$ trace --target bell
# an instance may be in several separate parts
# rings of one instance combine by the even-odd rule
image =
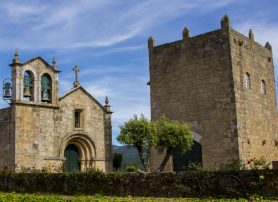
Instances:
[[[7,99],[11,98],[11,94],[10,89],[5,89],[4,92],[4,98]]]
[[[4,99],[10,99],[11,97],[11,86],[10,88],[11,84],[7,82],[4,84],[4,97],[3,95]]]
[[[49,97],[47,90],[48,89],[44,89],[42,93],[42,101],[46,101],[46,102],[50,100]]]
[[[26,97],[31,97],[30,87],[24,87],[24,89],[23,96]]]

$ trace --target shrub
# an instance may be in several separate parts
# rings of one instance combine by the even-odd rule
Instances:
[[[221,163],[220,166],[219,170],[224,171],[234,171],[245,170],[246,168],[246,167],[243,161],[238,159],[233,159],[231,160],[226,163]]]
[[[269,167],[271,163],[266,161],[267,160],[263,157],[259,157],[261,158],[259,159],[254,158],[248,161],[247,164],[248,168],[252,170],[260,170],[269,169]]]
[[[127,165],[126,168],[126,172],[136,172],[138,169],[133,165]]]

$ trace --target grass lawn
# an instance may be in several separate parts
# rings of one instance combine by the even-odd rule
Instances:
[[[247,201],[246,199],[237,199],[239,200],[233,199],[206,199],[184,198],[154,198],[132,197],[110,197],[97,195],[93,196],[67,196],[61,195],[31,194],[8,193],[7,193],[0,193],[0,202],[15,202],[19,201],[30,202],[40,201],[45,202],[56,202],[73,201],[80,202],[89,201],[104,202],[108,201],[121,202],[131,201],[140,202],[166,202],[179,201],[183,202],[183,201],[187,202],[192,201],[192,202],[207,201],[216,202],[225,201],[229,202],[236,201],[248,202]],[[263,200],[266,201],[268,200]]]

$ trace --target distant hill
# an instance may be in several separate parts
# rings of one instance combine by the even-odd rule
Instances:
[[[123,170],[126,166],[127,165],[132,164],[141,169],[142,169],[142,166],[140,160],[138,156],[138,152],[137,149],[131,146],[121,146],[113,145],[113,153],[121,153],[123,156],[122,168]]]

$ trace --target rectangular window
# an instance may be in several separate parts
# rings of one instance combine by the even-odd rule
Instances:
[[[79,128],[79,129],[84,127],[84,110],[82,109],[75,109],[74,114],[74,128]]]
[[[80,126],[80,115],[81,111],[79,110],[75,110],[75,128],[80,128],[81,124]]]

